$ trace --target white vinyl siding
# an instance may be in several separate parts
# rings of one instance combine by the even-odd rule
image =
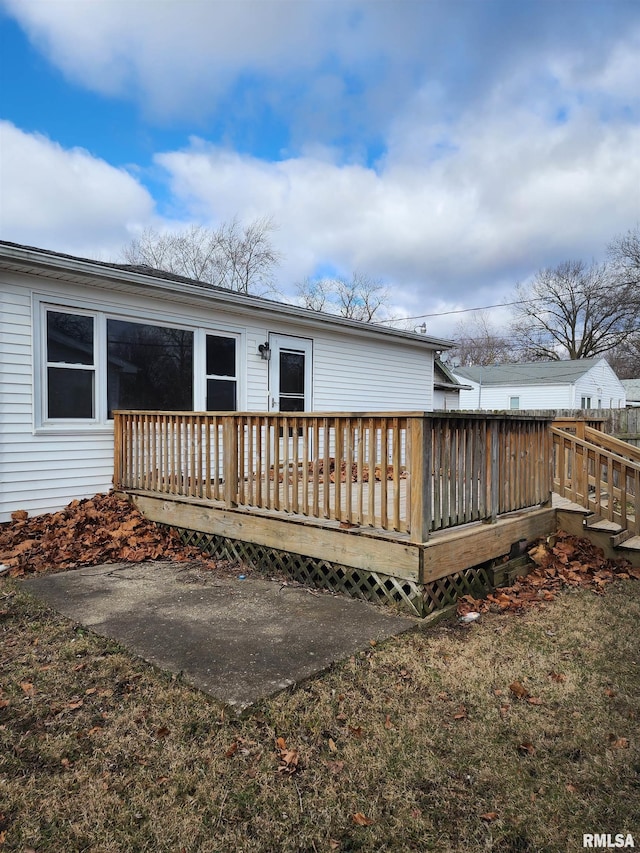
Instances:
[[[412,410],[429,411],[433,409],[433,354],[417,347],[401,346],[392,342],[376,342],[344,336],[324,335],[314,337],[314,409],[320,411],[405,411]]]

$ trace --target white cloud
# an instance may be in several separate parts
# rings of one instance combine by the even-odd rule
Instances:
[[[2,187],[2,200],[0,204],[0,233],[3,239],[67,252],[113,259],[139,224],[149,220],[153,212],[153,200],[147,191],[130,175],[81,149],[67,150],[41,134],[28,134],[3,120],[0,124],[0,183]]]
[[[286,260],[282,270],[285,283],[300,278],[328,259],[347,272],[355,267],[394,282],[411,302],[411,292],[420,288],[422,302],[430,289],[446,287],[453,295],[474,288],[511,285],[538,267],[574,256],[587,258],[604,252],[606,241],[634,224],[640,213],[636,188],[640,175],[636,151],[640,150],[640,127],[600,124],[587,110],[570,122],[558,126],[525,111],[497,112],[483,116],[468,115],[451,130],[455,143],[440,159],[404,157],[404,151],[392,149],[380,170],[308,156],[269,163],[195,140],[186,149],[157,155],[156,162],[167,171],[173,195],[182,201],[188,216],[213,221],[270,214],[281,224],[277,237]],[[405,122],[406,136],[420,136],[424,128]]]

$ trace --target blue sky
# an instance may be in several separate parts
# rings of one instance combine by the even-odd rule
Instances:
[[[0,238],[101,259],[118,260],[122,247],[146,227],[173,228],[271,216],[278,227],[273,237],[283,258],[277,275],[282,293],[293,296],[295,282],[329,269],[348,276],[355,269],[389,285],[397,314],[411,316],[500,302],[538,269],[572,258],[602,258],[611,239],[640,223],[640,3],[631,0],[196,0],[0,0]],[[450,334],[455,315],[427,320],[432,334]]]

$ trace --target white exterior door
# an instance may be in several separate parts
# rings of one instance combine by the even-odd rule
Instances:
[[[300,412],[312,410],[312,341],[308,339],[276,334],[270,334],[269,341],[271,354],[269,372],[269,410],[276,412]]]

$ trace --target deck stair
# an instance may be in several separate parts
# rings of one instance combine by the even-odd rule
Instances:
[[[570,430],[554,425],[551,430],[553,443],[554,489],[562,498],[557,507],[559,524],[573,534],[587,536],[611,558],[624,558],[640,567],[640,449],[581,423],[577,429]]]

